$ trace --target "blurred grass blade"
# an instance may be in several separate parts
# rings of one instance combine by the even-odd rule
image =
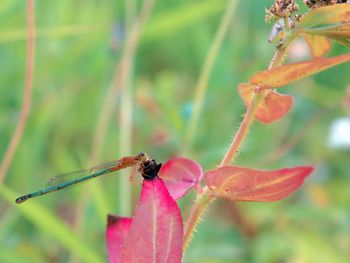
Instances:
[[[37,31],[36,38],[39,39],[44,38],[48,39],[53,38],[60,38],[72,36],[75,37],[85,34],[90,34],[97,31],[102,31],[102,27],[87,24],[85,25],[68,25],[58,26],[47,28],[38,28]],[[27,36],[27,31],[24,29],[19,29],[15,30],[9,30],[0,32],[0,43],[4,43],[16,41],[25,41]]]
[[[214,1],[210,0],[204,1],[196,1],[185,4],[175,9],[173,8],[169,11],[163,11],[161,14],[155,15],[151,18],[148,24],[146,24],[144,32],[142,36],[141,42],[144,41],[157,40],[164,36],[173,34],[177,31],[183,30],[187,30],[189,25],[198,22],[216,14],[221,12],[226,5],[227,1],[218,0]]]
[[[226,10],[222,16],[221,21],[211,45],[205,60],[203,64],[199,78],[195,88],[193,106],[193,111],[188,122],[187,132],[185,137],[184,150],[185,154],[189,150],[199,125],[200,114],[202,110],[205,96],[207,92],[208,84],[213,68],[214,64],[219,52],[221,46],[229,28],[231,22],[237,5],[237,1],[231,0],[227,5]]]
[[[27,256],[19,255],[19,252],[14,250],[12,251],[7,251],[6,249],[2,249],[1,251],[0,249],[0,262],[13,263],[24,263],[22,262],[31,263],[44,263],[44,261],[38,261],[38,259],[34,259],[30,258]]]
[[[101,257],[94,252],[94,249],[89,248],[84,241],[78,238],[74,235],[72,230],[62,221],[56,216],[47,210],[43,207],[39,205],[34,201],[31,201],[30,203],[23,205],[16,205],[16,208],[23,214],[25,218],[32,222],[37,228],[46,233],[62,244],[66,248],[71,251],[75,253],[86,262],[100,263],[104,262]],[[17,196],[18,195],[8,187],[4,185],[0,189],[0,195],[5,199],[11,204],[15,205],[14,201]]]

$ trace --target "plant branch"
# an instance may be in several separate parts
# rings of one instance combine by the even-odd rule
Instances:
[[[248,107],[240,126],[233,139],[232,142],[224,156],[221,162],[219,167],[222,166],[229,165],[233,161],[249,130],[255,118],[255,114],[260,103],[264,99],[265,91],[260,91],[258,86],[251,102]],[[198,195],[196,200],[194,204],[191,209],[190,214],[185,226],[184,243],[184,250],[186,249],[190,241],[192,235],[195,229],[199,222],[202,215],[208,206],[214,199],[214,195],[212,195],[210,190],[207,186],[203,188],[202,193]],[[282,45],[278,47],[268,69],[280,66],[283,62],[284,57],[287,49],[287,45]],[[291,43],[291,39],[290,41],[284,43]]]
[[[121,83],[123,88],[120,93],[120,98],[121,102],[119,116],[119,127],[120,131],[119,136],[119,150],[121,156],[130,154],[132,146],[132,125],[133,105],[133,101],[131,87],[132,74],[134,66],[133,63],[135,53],[130,58],[131,63],[128,71],[123,79],[125,83]],[[118,205],[119,209],[118,214],[130,216],[131,212],[131,187],[127,173],[129,171],[121,171],[121,175],[118,179]],[[127,33],[132,27],[132,22],[135,18],[136,8],[136,3],[132,0],[126,0],[124,1],[126,9],[125,28]]]
[[[21,139],[24,132],[28,117],[30,112],[31,104],[32,93],[33,79],[34,70],[35,48],[35,19],[34,0],[28,0],[27,3],[27,57],[26,70],[25,85],[24,92],[22,100],[22,107],[20,113],[18,122],[11,140],[9,145],[5,153],[0,169],[0,185],[1,185],[7,173],[10,166],[18,145]]]
[[[184,143],[184,152],[187,152],[190,147],[197,129],[198,123],[204,100],[205,95],[207,88],[210,75],[216,58],[225,36],[228,30],[230,22],[233,16],[237,2],[236,0],[231,0],[221,20],[219,28],[215,36],[201,71],[195,90],[194,103],[193,111],[190,117],[189,121],[186,135]]]
[[[258,92],[260,93],[255,93],[250,104],[247,108],[247,110],[241,123],[239,128],[234,137],[232,142],[227,151],[223,159],[220,164],[220,167],[223,166],[229,165],[234,159],[237,154],[239,149],[247,134],[249,130],[249,129],[253,122],[255,117],[255,114],[262,99],[264,98],[265,92]]]

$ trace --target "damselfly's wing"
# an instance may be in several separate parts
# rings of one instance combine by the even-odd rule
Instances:
[[[62,174],[54,176],[48,181],[46,186],[49,187],[58,185],[70,182],[75,180],[79,178],[85,177],[91,175],[100,175],[115,171],[138,164],[148,158],[145,153],[140,152],[140,153],[134,156],[129,156],[123,157],[119,160],[105,163],[98,165],[88,169],[80,170]]]
[[[79,170],[61,174],[59,174],[50,178],[47,182],[45,186],[46,187],[50,187],[76,180],[76,179],[84,177],[92,174],[99,173],[107,173],[118,170],[119,169],[113,170],[112,168],[118,167],[118,165],[120,161],[118,160],[101,164],[87,169]]]
[[[141,152],[136,155],[123,157],[116,161],[101,164],[88,169],[81,170],[58,175],[51,178],[47,183],[47,188],[25,195],[21,196],[14,201],[18,204],[23,203],[23,202],[32,198],[40,196],[69,187],[73,185],[78,184],[105,174],[136,165],[144,164],[147,160],[148,163],[149,159],[145,153]]]

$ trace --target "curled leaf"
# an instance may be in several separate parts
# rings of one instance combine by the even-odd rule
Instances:
[[[293,97],[289,95],[284,95],[276,92],[272,90],[268,90],[266,95],[263,100],[259,105],[256,114],[256,118],[263,123],[271,123],[278,120],[286,115],[289,111],[293,105]],[[238,84],[238,91],[245,105],[249,106],[253,95],[255,86],[244,83]]]
[[[311,35],[306,34],[304,37],[308,45],[312,55],[315,58],[322,57],[328,53],[330,51],[331,47],[330,41],[326,37]]]
[[[137,205],[134,218],[129,230],[129,233],[124,245],[122,252],[122,262],[141,262],[145,263],[158,262],[171,262],[176,263],[181,262],[183,241],[183,225],[179,207],[170,195],[166,187],[161,179],[157,177],[150,181],[144,179],[140,199]]]
[[[106,238],[107,242],[107,252],[109,260],[110,263],[117,263],[121,262],[121,255],[123,244],[128,234],[130,225],[131,225],[132,219],[130,218],[121,217],[110,215],[108,215],[107,226]]]
[[[250,84],[258,86],[263,89],[264,88],[268,89],[280,87],[309,76],[332,67],[340,64],[346,62],[350,62],[350,54],[347,54],[329,58],[318,58],[308,61],[287,64],[282,66],[265,71],[259,72],[252,76],[250,80]]]
[[[183,157],[176,157],[169,160],[162,165],[161,169],[158,174],[160,178],[162,178],[171,196],[176,200],[182,197],[193,187],[199,190],[200,186],[200,182],[203,177],[203,171],[201,165],[194,161],[190,159]]]
[[[205,175],[205,181],[208,186],[217,196],[240,201],[247,201],[268,202],[280,200],[286,197],[297,190],[303,183],[305,178],[313,172],[313,167],[309,166],[304,166],[274,170],[256,170],[248,168],[236,166],[225,166],[209,171]]]

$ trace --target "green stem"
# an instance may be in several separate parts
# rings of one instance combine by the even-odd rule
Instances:
[[[284,27],[286,32],[289,32],[290,30],[289,21],[289,17],[285,17],[283,18],[284,20]]]
[[[195,89],[195,93],[193,111],[191,115],[189,120],[184,142],[184,151],[186,155],[190,148],[197,130],[199,119],[203,104],[207,88],[210,75],[216,58],[225,36],[229,28],[230,22],[233,16],[237,2],[236,0],[231,0],[228,5],[224,14],[221,20],[219,28],[215,36],[203,66]]]

